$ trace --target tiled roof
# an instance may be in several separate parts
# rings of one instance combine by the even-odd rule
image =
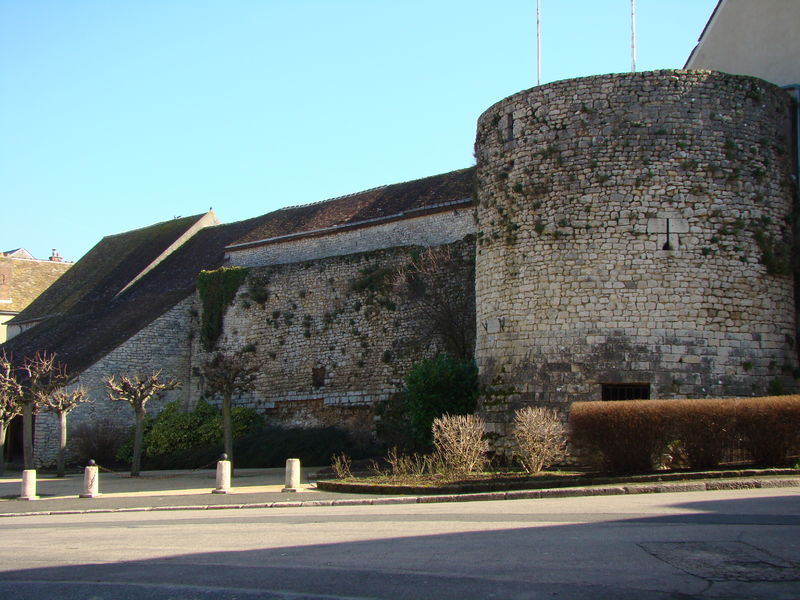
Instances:
[[[37,260],[4,256],[0,256],[0,313],[15,313],[23,310],[66,271],[71,267],[71,263]]]
[[[377,220],[411,217],[426,211],[442,210],[452,206],[454,202],[472,199],[475,171],[473,167],[408,182],[384,186],[313,204],[284,208],[265,215],[263,224],[236,241],[232,246],[250,245],[284,236],[297,236],[360,223],[368,224]]]
[[[55,352],[72,373],[79,373],[110,352],[194,292],[199,271],[219,268],[225,261],[225,249],[231,244],[311,231],[428,210],[472,198],[474,168],[381,188],[311,205],[284,209],[245,221],[202,228],[177,248],[176,243],[202,219],[202,215],[160,223],[149,227],[104,238],[60,279],[17,317],[17,322],[40,321],[1,346],[18,360],[39,351]]]
[[[217,268],[223,264],[225,246],[260,224],[260,218],[230,224],[207,227],[199,231],[132,286],[119,295],[115,293],[127,283],[126,279],[142,264],[150,264],[144,259],[136,259],[130,254],[147,250],[138,244],[129,252],[123,247],[122,240],[132,241],[145,237],[164,242],[157,225],[147,236],[142,230],[105,238],[70,270],[88,271],[87,265],[102,268],[102,274],[93,278],[93,285],[87,286],[72,278],[60,287],[65,296],[78,299],[59,305],[61,312],[58,316],[44,320],[19,334],[0,347],[13,355],[18,360],[39,350],[54,351],[72,373],[78,373],[90,366],[188,296],[194,293],[196,278],[200,270]],[[109,268],[109,256],[93,256],[98,252],[111,250],[116,249],[119,269]],[[136,268],[129,268],[132,261],[136,263]],[[66,283],[70,283],[77,289],[73,290]]]
[[[29,306],[11,321],[17,324],[41,319],[52,315],[65,314],[78,305],[82,305],[81,310],[86,311],[111,299],[155,260],[169,247],[206,215],[196,215],[163,222],[143,228],[104,237],[61,278],[51,286]]]
[[[0,255],[8,257],[18,258],[25,259],[29,259],[33,260],[34,258],[28,251],[23,248],[17,248],[12,250],[0,252]]]

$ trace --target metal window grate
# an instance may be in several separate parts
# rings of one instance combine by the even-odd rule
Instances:
[[[643,399],[650,399],[650,385],[635,383],[633,384],[627,383],[625,384],[601,384],[602,394],[602,401],[632,400]]]

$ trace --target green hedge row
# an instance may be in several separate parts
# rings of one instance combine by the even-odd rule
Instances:
[[[755,464],[762,466],[781,466],[789,463],[793,454],[800,449],[800,396],[775,396],[757,398],[617,401],[574,403],[571,408],[569,421],[571,441],[579,448],[601,452],[607,468],[619,472],[640,472],[652,470],[668,451],[680,451],[691,468],[707,468],[717,466],[729,449],[739,446],[747,451]]]

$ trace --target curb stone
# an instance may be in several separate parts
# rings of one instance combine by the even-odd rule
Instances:
[[[422,504],[435,503],[579,497],[657,493],[684,492],[800,487],[800,476],[782,479],[722,480],[703,482],[672,483],[641,485],[543,489],[539,490],[523,490],[466,494],[388,497],[359,499],[294,501],[238,504],[153,506],[97,509],[73,509],[11,513],[0,513],[0,517],[11,517],[144,512],[270,508],[280,508],[376,505]]]

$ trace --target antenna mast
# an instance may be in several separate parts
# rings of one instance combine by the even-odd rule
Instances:
[[[537,85],[541,85],[541,30],[540,7],[540,0],[537,0],[536,5],[537,36]]]
[[[636,29],[635,6],[635,0],[631,0],[631,10],[630,8],[631,14],[631,72],[636,72]]]

